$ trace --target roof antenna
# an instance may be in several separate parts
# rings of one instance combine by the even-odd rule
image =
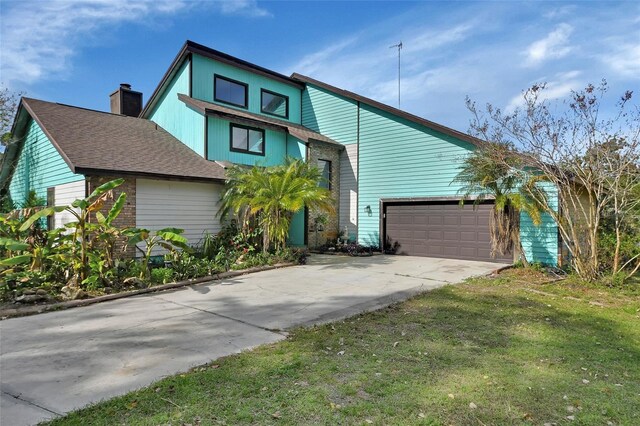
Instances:
[[[401,40],[399,43],[391,46],[388,48],[397,48],[398,50],[398,109],[400,109],[400,67],[401,51],[403,47],[403,44]]]

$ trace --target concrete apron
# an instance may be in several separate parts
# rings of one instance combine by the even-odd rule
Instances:
[[[396,256],[379,256],[360,258],[314,255],[308,265],[275,270],[186,287],[177,290],[144,295],[63,311],[0,321],[0,376],[1,380],[0,425],[30,425],[148,385],[162,378],[231,354],[284,339],[289,328],[333,321],[403,300],[417,293],[494,271],[498,265],[492,263]]]

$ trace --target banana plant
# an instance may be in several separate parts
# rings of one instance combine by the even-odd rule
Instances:
[[[184,230],[170,227],[152,232],[150,230],[141,228],[130,228],[122,232],[128,238],[128,244],[134,246],[139,243],[144,243],[145,247],[143,251],[143,268],[139,278],[144,279],[149,279],[151,273],[149,263],[154,248],[161,247],[171,252],[177,249],[190,250],[188,246],[188,241],[182,234]]]
[[[92,227],[89,218],[92,213],[99,213],[105,202],[113,196],[113,190],[123,183],[125,179],[116,179],[99,186],[87,197],[83,199],[77,199],[71,205],[65,206],[56,206],[43,208],[28,218],[20,227],[20,231],[24,231],[30,228],[34,223],[42,218],[64,211],[72,215],[76,220],[67,224],[66,227],[73,229],[73,237],[74,241],[79,241],[78,245],[73,245],[72,252],[72,256],[75,260],[74,265],[74,271],[80,284],[88,278],[89,270],[88,255],[90,232],[96,227]],[[121,210],[126,198],[126,194],[121,194],[109,213],[105,221],[110,218],[109,224],[115,219]],[[80,251],[79,256],[76,250]]]

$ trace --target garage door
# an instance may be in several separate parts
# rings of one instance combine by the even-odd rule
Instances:
[[[194,246],[199,244],[205,232],[216,233],[220,230],[220,222],[217,216],[219,199],[223,188],[221,184],[160,180],[136,179],[136,227],[145,228],[153,231],[168,227],[180,228],[184,230],[183,236],[187,238],[190,245]],[[153,254],[162,254],[164,250],[157,248]],[[143,243],[139,246],[144,249]]]
[[[475,210],[471,204],[461,207],[457,201],[450,202],[437,202],[390,204],[385,204],[385,226],[386,240],[391,244],[398,244],[397,253],[408,255],[510,263],[512,262],[512,255],[501,256],[494,259],[490,254],[489,216],[494,204],[480,204]]]

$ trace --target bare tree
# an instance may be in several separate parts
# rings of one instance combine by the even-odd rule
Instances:
[[[11,129],[19,101],[23,93],[19,92],[14,92],[7,88],[2,88],[0,91],[0,137],[2,145],[6,145],[11,139]]]
[[[640,108],[630,105],[633,92],[627,91],[616,104],[615,112],[604,117],[601,108],[608,88],[605,80],[598,86],[590,85],[580,91],[572,92],[568,100],[561,102],[549,102],[545,96],[546,83],[534,85],[523,93],[524,105],[509,114],[489,104],[481,112],[473,101],[467,99],[467,106],[473,115],[471,131],[485,140],[508,144],[521,152],[526,166],[519,171],[527,191],[555,221],[571,256],[572,265],[579,276],[587,280],[595,280],[599,274],[598,237],[600,222],[606,209],[613,205],[621,226],[631,208],[637,201],[629,190],[637,177],[629,177],[633,173],[637,173],[640,148]],[[552,189],[543,190],[545,184]],[[624,265],[616,265],[617,270]]]

